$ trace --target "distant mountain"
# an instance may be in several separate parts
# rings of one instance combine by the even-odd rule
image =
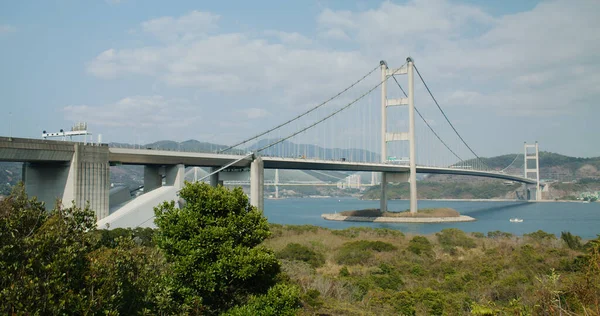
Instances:
[[[544,179],[563,180],[567,181],[583,178],[590,178],[600,177],[600,157],[581,158],[577,157],[572,157],[551,152],[541,151],[539,154],[540,174],[540,178]],[[482,160],[489,168],[497,170],[502,170],[512,163],[511,167],[508,171],[511,173],[518,173],[523,171],[524,158],[522,154],[509,154],[488,158],[482,158]],[[472,163],[474,159],[465,161],[466,164]]]

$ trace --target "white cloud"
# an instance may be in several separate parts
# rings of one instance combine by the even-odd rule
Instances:
[[[264,109],[258,108],[247,108],[249,109],[244,109],[239,112],[245,115],[247,119],[253,119],[262,118],[271,115],[270,112]]]
[[[12,33],[17,31],[16,27],[9,25],[0,25],[0,35]]]
[[[71,105],[63,108],[66,119],[74,122],[81,121],[86,121],[93,125],[99,126],[121,128],[161,129],[174,128],[184,128],[199,120],[197,113],[200,112],[187,101],[179,99],[168,99],[161,96],[134,96],[124,98],[113,103],[102,105]]]
[[[268,30],[263,33],[268,36],[272,36],[278,39],[282,44],[295,45],[304,46],[313,43],[313,41],[307,37],[299,33],[295,32],[286,32],[274,30]]]
[[[456,106],[470,105],[498,113],[523,116],[540,115],[556,115],[564,110],[564,103],[582,107],[581,97],[600,96],[600,78],[596,54],[600,49],[600,27],[598,7],[593,0],[570,1],[560,0],[542,2],[529,11],[501,16],[493,16],[478,7],[445,0],[414,0],[401,4],[385,1],[377,8],[358,12],[324,9],[317,18],[315,39],[299,33],[268,30],[256,33],[245,32],[219,33],[220,16],[209,12],[192,11],[179,17],[162,17],[143,22],[140,27],[142,31],[160,40],[159,44],[145,44],[131,48],[110,48],[101,53],[88,64],[87,69],[91,74],[103,78],[119,78],[133,75],[149,77],[164,83],[169,87],[189,87],[204,93],[244,96],[264,95],[264,110],[276,114],[276,108],[304,107],[317,104],[354,81],[382,59],[387,60],[391,67],[399,66],[410,53],[440,100]],[[345,50],[341,49],[328,39],[343,40]],[[558,90],[561,96],[551,98]],[[370,79],[369,84],[375,84],[377,79]]]
[[[217,23],[221,16],[208,12],[193,11],[178,18],[175,18],[170,16],[162,17],[143,22],[140,27],[146,32],[151,34],[164,41],[190,41],[207,34],[217,29]]]

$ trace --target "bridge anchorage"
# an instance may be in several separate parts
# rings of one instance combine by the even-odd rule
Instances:
[[[539,183],[539,145],[524,144],[523,174],[516,175],[504,172],[509,169],[491,170],[458,132],[434,96],[412,58],[407,58],[406,63],[398,68],[389,68],[385,60],[376,65],[365,75],[329,99],[272,128],[216,152],[185,152],[150,149],[118,148],[102,144],[0,137],[0,161],[25,162],[23,176],[27,191],[52,205],[55,198],[60,198],[66,203],[74,201],[82,205],[87,202],[95,209],[99,226],[121,227],[152,226],[153,206],[164,200],[178,200],[177,193],[185,177],[185,167],[207,167],[211,170],[205,177],[198,179],[198,169],[194,169],[198,181],[207,180],[214,186],[231,181],[249,182],[251,204],[263,210],[265,183],[264,169],[363,172],[371,172],[371,185],[377,185],[376,175],[380,175],[381,200],[380,207],[382,211],[387,210],[386,186],[391,182],[410,182],[410,212],[417,212],[417,173],[466,175],[502,179],[524,183],[525,198],[541,200],[543,185]],[[134,198],[126,194],[114,193],[109,181],[110,165],[144,165],[144,194]],[[424,116],[425,108],[415,105],[415,75],[420,81],[434,103],[433,111],[439,111],[447,124],[432,126]],[[381,88],[381,105],[371,106],[372,91]],[[392,79],[404,97],[393,98],[388,90]],[[397,75],[408,75],[408,87],[405,92],[397,79]],[[380,76],[373,85],[364,80],[378,71]],[[276,171],[275,186],[279,184],[280,171]],[[439,133],[442,127],[448,128],[448,133]],[[397,110],[406,107],[408,113]],[[407,116],[408,122],[400,123]],[[253,146],[244,145],[253,141]]]

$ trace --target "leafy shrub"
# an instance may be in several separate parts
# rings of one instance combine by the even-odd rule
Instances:
[[[323,305],[323,301],[320,296],[320,292],[318,290],[314,289],[310,289],[304,294],[302,299],[305,303],[314,308],[318,308],[322,306]]]
[[[423,254],[429,256],[433,255],[433,246],[430,241],[426,238],[422,236],[414,236],[409,242],[408,247],[407,249],[413,253],[419,255]]]
[[[359,241],[349,242],[344,244],[338,252],[336,256],[336,261],[340,264],[346,264],[350,265],[357,264],[361,264],[367,262],[372,256],[371,250],[379,252],[390,251],[398,249],[393,245],[385,242],[379,241],[373,241],[361,240]]]
[[[303,261],[309,264],[314,268],[322,266],[325,262],[325,258],[323,254],[315,251],[307,247],[297,243],[288,243],[286,247],[277,253],[275,254],[279,259],[283,259]]]
[[[486,236],[483,233],[479,232],[472,232],[471,235],[472,236],[476,238],[483,238]]]
[[[399,272],[391,266],[385,263],[382,263],[378,266],[381,272],[371,276],[374,284],[382,289],[397,290],[404,285],[404,283]]]
[[[232,308],[226,313],[223,315],[230,316],[234,316],[259,315],[263,316],[288,315],[296,315],[297,311],[300,307],[300,292],[297,286],[283,284],[277,284],[269,289],[266,295],[251,296],[246,304]]]
[[[355,238],[361,235],[372,235],[378,237],[389,237],[387,236],[396,237],[404,237],[404,235],[401,231],[397,230],[390,229],[384,228],[356,227],[351,227],[341,230],[333,230],[332,233],[339,236],[351,238]]]
[[[582,248],[581,238],[578,236],[574,235],[569,232],[565,231],[561,232],[561,238],[569,248],[574,250],[578,250]]]
[[[495,231],[491,231],[487,233],[487,237],[489,238],[498,239],[512,238],[514,235],[510,233],[506,232],[502,232],[502,231],[497,230]]]
[[[440,244],[445,251],[452,251],[456,247],[461,247],[467,249],[476,247],[475,241],[469,237],[462,231],[458,229],[454,228],[448,228],[450,229],[445,229],[438,233],[436,235]]]
[[[524,234],[524,237],[527,237],[533,240],[538,242],[550,240],[555,240],[556,236],[553,234],[544,232],[543,230],[539,230],[528,234]]]
[[[373,253],[367,250],[350,247],[343,247],[337,254],[335,258],[337,263],[340,264],[354,265],[366,263],[369,259],[373,257]]]
[[[348,266],[344,266],[340,269],[339,274],[342,277],[346,277],[350,276],[350,273],[347,267]]]

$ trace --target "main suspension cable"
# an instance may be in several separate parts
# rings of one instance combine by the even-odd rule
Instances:
[[[369,94],[384,83],[389,77],[386,78],[351,102],[339,109],[333,112],[325,117],[302,129],[288,136],[270,144],[263,147],[257,150],[256,152],[260,152],[273,146],[283,142],[311,128],[319,124],[337,114],[348,108]],[[392,76],[403,67],[399,67],[391,76]]]
[[[416,112],[437,138],[452,154],[462,162],[464,160],[456,154],[437,133],[427,121],[420,112],[416,106],[414,108]],[[398,86],[405,96],[405,97],[409,97],[405,91],[401,86],[395,76],[392,76],[394,80]]]
[[[370,75],[381,66],[378,65],[357,81],[352,84],[345,89],[335,95],[327,100],[323,102],[303,113],[299,115],[264,132],[258,134],[252,137],[221,150],[217,153],[221,153],[253,140],[265,135],[290,123],[312,112],[328,103],[338,97],[352,88],[362,81]]]
[[[463,138],[458,132],[445,113],[442,109],[435,97],[433,95],[430,89],[424,80],[418,69],[415,64],[415,66],[414,67],[419,77],[423,83],[426,89],[436,105],[446,120],[457,135],[463,143],[470,151],[485,167],[489,169],[489,168],[483,161],[466,142]]]

